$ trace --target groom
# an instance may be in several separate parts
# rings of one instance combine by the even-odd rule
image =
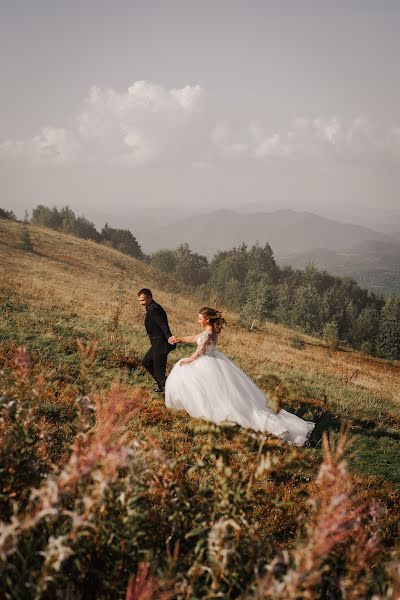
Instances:
[[[146,330],[149,336],[151,346],[142,360],[142,364],[155,380],[158,386],[154,391],[160,393],[164,393],[166,377],[165,373],[168,353],[172,350],[176,348],[176,344],[169,344],[168,340],[172,335],[168,324],[168,320],[166,312],[159,304],[155,302],[149,289],[143,288],[138,293],[138,299],[140,304],[146,308],[145,325]]]

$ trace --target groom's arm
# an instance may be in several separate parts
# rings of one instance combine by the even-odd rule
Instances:
[[[172,334],[169,327],[167,316],[164,310],[160,308],[153,309],[153,316],[154,320],[158,326],[159,326],[167,340],[172,336]]]

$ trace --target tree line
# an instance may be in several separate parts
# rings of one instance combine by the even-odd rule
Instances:
[[[136,238],[129,229],[123,229],[110,227],[107,222],[100,232],[96,229],[95,225],[84,216],[79,216],[75,214],[73,210],[66,206],[60,209],[56,207],[49,208],[43,205],[38,205],[32,212],[31,222],[37,225],[49,228],[79,237],[108,245],[128,255],[138,258],[143,258],[143,254],[140,246]]]
[[[129,229],[114,228],[106,224],[99,232],[94,224],[83,215],[79,216],[75,214],[73,210],[66,205],[60,209],[54,206],[50,208],[40,204],[33,209],[30,222],[39,226],[51,228],[51,229],[107,245],[116,249],[123,253],[136,258],[141,259],[145,258],[144,254],[136,238]],[[32,249],[29,231],[24,227],[22,234],[21,245],[23,249]],[[17,220],[15,212],[0,208],[0,218],[11,220]],[[25,226],[29,221],[28,213],[26,210],[24,221]]]
[[[38,205],[32,212],[31,222],[43,226],[108,245],[124,253],[147,262],[156,269],[160,282],[171,289],[178,290],[183,288],[191,292],[195,290],[202,298],[211,298],[220,306],[239,312],[242,323],[252,329],[257,322],[270,321],[301,329],[305,333],[324,337],[331,345],[345,344],[378,357],[400,360],[400,297],[392,295],[386,298],[361,288],[352,278],[334,276],[325,271],[319,271],[311,264],[301,270],[289,266],[281,267],[277,264],[271,247],[268,243],[249,246],[244,243],[230,250],[220,251],[211,259],[191,250],[188,244],[182,244],[175,249],[163,249],[148,255],[144,254],[137,240],[130,230],[111,227],[106,223],[99,233],[93,223],[83,216],[78,216],[67,206],[60,209]],[[15,219],[14,213],[0,208],[0,218]]]
[[[165,285],[172,282],[199,290],[205,298],[213,297],[219,305],[239,312],[242,323],[252,328],[255,324],[266,320],[298,328],[306,333],[323,337],[333,345],[341,343],[382,358],[400,360],[400,298],[391,294],[388,298],[363,290],[352,278],[334,276],[325,271],[319,271],[311,264],[302,270],[287,266],[281,267],[276,263],[271,246],[267,243],[263,245],[255,244],[251,246],[244,244],[230,250],[218,252],[211,260],[191,250],[187,243],[174,250],[165,249],[155,252],[149,258],[150,263],[157,269]]]

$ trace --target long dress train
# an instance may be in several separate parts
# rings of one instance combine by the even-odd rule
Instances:
[[[315,426],[312,422],[306,421],[283,409],[276,414],[268,407],[265,393],[240,369],[224,354],[216,350],[218,334],[205,331],[197,337],[197,350],[193,356],[195,360],[184,366],[176,363],[167,379],[165,391],[165,403],[167,407],[176,410],[185,410],[193,417],[216,423],[229,421],[256,431],[267,432],[296,445],[303,445],[309,437]]]

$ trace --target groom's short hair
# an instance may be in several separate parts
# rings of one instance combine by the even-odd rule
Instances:
[[[138,293],[138,296],[143,295],[147,296],[148,297],[152,297],[152,293],[150,289],[146,288],[142,288]]]

